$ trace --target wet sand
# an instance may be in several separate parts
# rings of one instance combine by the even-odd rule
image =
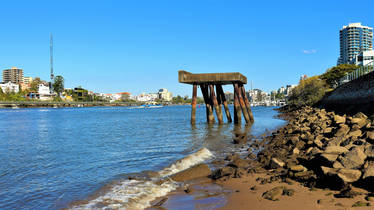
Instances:
[[[225,181],[218,181],[214,182],[209,179],[202,179],[190,181],[185,187],[172,192],[166,196],[159,198],[152,202],[154,204],[163,200],[167,200],[159,206],[152,206],[146,210],[175,209],[199,209],[242,210],[272,210],[276,209],[283,210],[300,210],[331,209],[335,210],[357,209],[351,206],[358,201],[367,202],[364,195],[360,195],[353,198],[335,198],[334,195],[340,192],[326,189],[315,189],[311,190],[297,182],[290,184],[282,182],[273,182],[269,184],[265,184],[261,185],[256,179],[260,177],[265,178],[269,176],[266,174],[249,174],[239,178],[232,178]],[[285,195],[280,197],[279,201],[272,201],[262,198],[263,193],[277,186],[281,186],[295,190],[294,195],[290,196]],[[374,202],[370,201],[371,206],[365,207],[357,207],[360,209],[373,209]],[[367,192],[361,189],[355,188],[356,191],[366,194]],[[191,191],[186,192],[187,188]]]
[[[351,206],[358,201],[368,202],[363,198],[366,196],[362,195],[352,198],[335,198],[334,195],[339,192],[337,191],[318,189],[312,190],[299,184],[300,183],[295,182],[291,185],[287,184],[288,183],[275,182],[268,184],[260,185],[255,178],[267,176],[264,174],[256,174],[252,175],[247,175],[244,177],[236,179],[230,179],[227,181],[219,183],[225,188],[234,192],[229,195],[227,204],[223,207],[218,209],[224,210],[233,209],[238,210],[242,209],[251,210],[255,210],[259,209],[264,210],[271,210],[275,209],[286,210],[298,210],[303,209],[303,210],[326,209],[357,209]],[[263,198],[261,194],[277,186],[284,186],[290,189],[296,190],[293,196],[281,196],[279,201],[271,201]],[[369,202],[372,205],[368,207],[359,207],[359,209],[373,209],[374,202]],[[252,186],[256,186],[257,190],[251,190]],[[354,190],[365,192],[365,191],[358,189]]]

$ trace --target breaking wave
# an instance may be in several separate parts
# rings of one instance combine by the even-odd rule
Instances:
[[[158,175],[149,179],[141,180],[132,180],[126,179],[110,186],[106,186],[105,192],[101,193],[97,193],[98,196],[81,204],[77,204],[70,207],[70,209],[102,209],[106,208],[113,209],[143,209],[149,207],[151,201],[158,197],[161,197],[174,190],[181,184],[176,182],[175,182],[167,177],[189,168],[213,157],[213,155],[207,148],[203,148],[198,151],[183,158],[175,162],[171,165],[158,172]]]

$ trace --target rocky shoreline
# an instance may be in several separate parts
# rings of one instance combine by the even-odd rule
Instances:
[[[229,155],[223,160],[214,161],[222,166],[212,171],[204,163],[181,172],[169,178],[184,181],[200,177],[208,177],[213,182],[225,186],[225,183],[238,182],[244,185],[246,179],[256,177],[255,182],[258,184],[248,188],[248,192],[258,190],[256,186],[269,185],[278,183],[287,185],[277,185],[261,193],[261,199],[273,202],[281,200],[285,197],[294,196],[295,190],[287,186],[297,183],[310,191],[327,190],[337,200],[336,207],[344,207],[338,200],[342,199],[348,207],[371,206],[374,195],[374,116],[367,116],[361,112],[352,116],[340,115],[321,109],[306,107],[291,111],[283,111],[280,116],[288,121],[286,125],[261,140],[256,140],[244,133],[235,135],[232,142],[248,148],[245,155],[233,154]],[[318,205],[324,203],[324,199],[317,199],[314,203]],[[190,193],[187,187],[184,193]],[[352,199],[351,204],[348,199]]]

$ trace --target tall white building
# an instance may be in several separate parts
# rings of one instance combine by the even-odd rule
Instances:
[[[172,99],[172,93],[167,90],[168,89],[163,88],[158,91],[159,99],[163,100],[164,101],[171,101]]]
[[[0,88],[1,88],[3,93],[18,93],[19,91],[19,85],[17,84],[11,83],[9,80],[9,82],[2,84],[0,84]]]
[[[348,25],[343,27],[340,31],[340,56],[338,59],[338,65],[341,64],[354,63],[356,57],[360,52],[372,49],[373,32],[373,28],[366,26],[362,26],[361,23],[351,23]]]

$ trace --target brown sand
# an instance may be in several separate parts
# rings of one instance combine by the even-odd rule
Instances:
[[[334,194],[339,193],[336,191],[317,189],[312,191],[296,182],[291,185],[286,183],[276,182],[262,185],[256,181],[256,178],[267,176],[264,174],[257,174],[251,175],[249,174],[238,179],[232,178],[227,181],[217,182],[226,189],[230,189],[233,193],[228,196],[228,202],[224,207],[218,208],[223,210],[230,209],[241,210],[239,209],[254,210],[269,210],[278,209],[291,210],[334,209],[374,209],[374,202],[369,202],[372,205],[368,207],[359,207],[355,208],[351,206],[358,201],[368,202],[364,199],[366,195],[360,195],[354,198],[335,198]],[[283,186],[295,190],[294,196],[281,196],[279,201],[272,201],[262,198],[262,194],[276,186]],[[250,190],[252,186],[257,186],[257,190]],[[356,191],[365,192],[365,191],[359,189],[355,189]],[[321,199],[320,203],[316,202]]]

